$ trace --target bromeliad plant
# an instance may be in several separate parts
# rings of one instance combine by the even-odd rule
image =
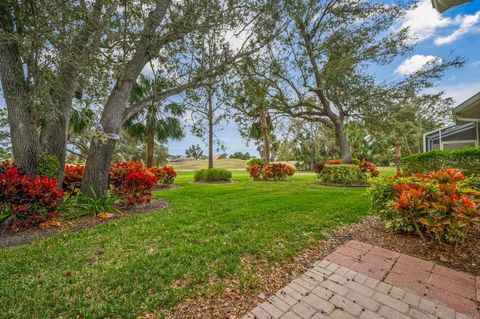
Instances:
[[[383,183],[392,189],[391,193],[380,186],[381,180],[371,191],[374,208],[383,206],[375,200],[381,198],[389,203],[384,206],[383,211],[390,211],[386,213],[381,216],[388,222],[394,222],[386,225],[396,226],[401,225],[403,230],[411,229],[419,235],[422,239],[431,238],[441,243],[446,242],[461,246],[470,230],[480,225],[480,206],[469,196],[462,193],[458,185],[465,178],[460,171],[452,169],[445,169],[428,174],[418,174],[408,177],[394,177],[389,185],[388,180]],[[389,199],[390,193],[393,198],[390,203]]]

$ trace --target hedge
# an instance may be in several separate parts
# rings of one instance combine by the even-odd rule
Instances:
[[[336,165],[325,165],[322,171],[318,176],[321,182],[326,183],[332,183],[346,185],[350,185],[367,184],[368,180],[368,175],[360,170],[360,169],[357,165],[349,164],[340,164]]]
[[[442,151],[433,151],[411,155],[402,159],[402,166],[404,174],[409,175],[413,173],[426,173],[446,168],[453,168],[462,170],[463,174],[467,176],[470,175],[480,175],[480,147],[469,147],[460,150]]]
[[[230,181],[232,174],[231,172],[224,169],[217,169],[214,168],[210,169],[203,169],[199,171],[195,172],[194,179],[195,181],[200,182],[207,182],[226,181]]]

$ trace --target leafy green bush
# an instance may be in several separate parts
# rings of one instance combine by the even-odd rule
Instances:
[[[352,158],[351,164],[358,165],[359,165],[361,161],[357,158]]]
[[[480,175],[476,176],[470,176],[464,179],[466,180],[462,181],[460,185],[461,187],[473,189],[477,191],[480,191]]]
[[[200,181],[206,182],[221,181],[230,181],[232,176],[232,172],[225,170],[227,169],[219,169],[214,168],[210,169],[203,169],[199,171],[196,172],[194,176],[195,181],[199,182]]]
[[[370,179],[370,187],[367,193],[370,195],[371,205],[371,213],[378,215],[385,221],[386,228],[392,231],[401,231],[409,233],[415,231],[409,222],[405,222],[398,214],[393,207],[395,194],[393,186],[401,181],[407,182],[407,178],[397,178],[395,179],[391,177],[379,176],[380,177]]]
[[[117,213],[120,211],[115,207],[115,203],[120,200],[120,197],[110,192],[106,192],[102,195],[88,195],[80,194],[78,200],[77,205],[81,212],[82,213],[78,215],[97,215],[101,213]],[[79,217],[78,216],[73,217]]]
[[[350,164],[338,164],[336,165],[325,165],[322,171],[318,176],[321,181],[325,183],[332,183],[346,185],[366,184],[368,179],[368,175],[362,172],[360,168],[356,165]]]
[[[474,175],[480,175],[480,148],[469,147],[460,150],[442,151],[432,151],[424,153],[414,154],[406,157],[402,159],[402,167],[405,175],[409,175],[413,173],[427,173],[441,169],[450,168],[460,169],[465,176]]]
[[[53,155],[41,155],[38,159],[38,165],[37,169],[39,175],[51,178],[57,178],[57,174],[60,166],[58,159]]]
[[[368,194],[370,195],[371,203],[371,212],[380,214],[389,209],[389,202],[393,199],[394,195],[393,185],[398,181],[390,177],[382,176],[374,179],[370,182],[370,187],[368,190]]]
[[[255,164],[257,164],[263,167],[264,165],[265,167],[265,161],[263,159],[259,158],[253,158],[249,160],[248,159],[246,166],[247,164],[247,170],[252,166]]]

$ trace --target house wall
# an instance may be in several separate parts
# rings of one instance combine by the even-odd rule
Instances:
[[[469,146],[480,146],[480,123],[476,122],[473,126],[466,129],[460,125],[454,127],[450,127],[431,132],[424,135],[424,151],[439,150],[445,150],[460,149]],[[459,130],[456,133],[455,130]]]

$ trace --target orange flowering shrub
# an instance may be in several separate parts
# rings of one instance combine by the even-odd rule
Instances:
[[[128,206],[150,202],[152,195],[152,190],[157,181],[157,177],[152,173],[140,162],[116,162],[115,164],[111,165],[109,173],[109,182],[112,187],[112,193],[120,197],[123,205]]]
[[[329,165],[337,165],[341,164],[341,160],[339,159],[333,159],[329,160],[324,164]]]
[[[363,160],[362,160],[359,165],[360,170],[363,172],[369,172],[373,178],[379,175],[379,172],[375,164],[371,162]]]
[[[461,193],[457,184],[465,178],[460,171],[452,169],[443,169],[427,175],[417,175],[407,178],[397,178],[393,185],[394,198],[392,208],[400,220],[412,225],[416,233],[422,238],[429,237],[440,242],[446,241],[450,243],[461,244],[471,229],[480,225],[480,206],[473,201],[471,197]]]
[[[288,176],[292,176],[296,171],[294,167],[290,165],[283,163],[274,163],[267,165],[263,166],[257,163],[250,166],[247,170],[252,179],[257,180],[272,180],[276,181],[285,180]]]
[[[166,165],[162,167],[152,167],[147,170],[152,173],[156,176],[157,180],[157,184],[162,187],[166,187],[172,184],[177,174],[173,167],[174,166]]]

